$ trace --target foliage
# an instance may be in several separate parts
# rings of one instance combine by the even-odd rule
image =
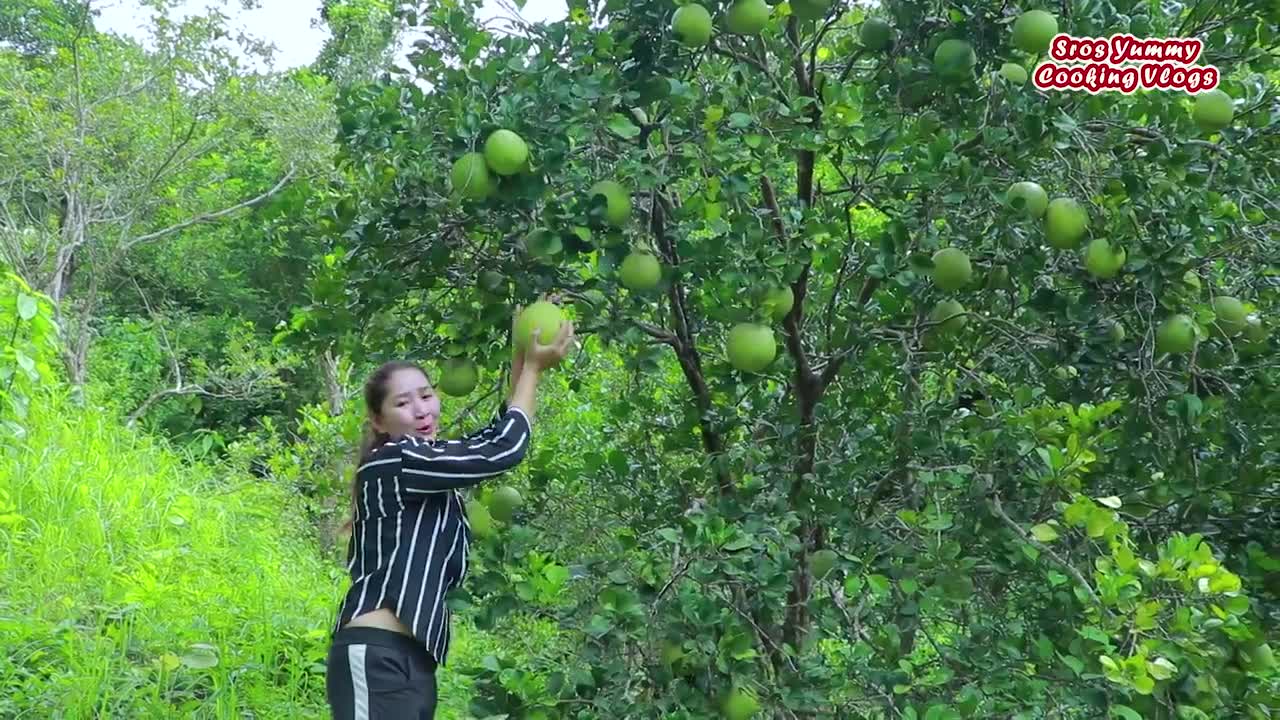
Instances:
[[[321,222],[330,244],[286,335],[309,349],[360,343],[359,357],[468,355],[489,370],[502,367],[511,306],[558,290],[599,356],[617,352],[638,375],[625,391],[594,392],[579,358],[563,370],[573,385],[565,404],[592,409],[592,435],[563,439],[555,423],[540,423],[528,474],[538,512],[485,547],[465,604],[486,627],[517,606],[557,620],[574,645],[526,662],[496,656],[476,672],[476,716],[703,718],[736,687],[751,688],[775,716],[952,717],[1268,717],[1280,682],[1259,643],[1275,639],[1277,604],[1276,341],[1230,334],[1214,321],[1213,297],[1238,296],[1270,332],[1276,325],[1280,225],[1273,168],[1280,154],[1273,5],[1251,1],[1157,6],[1131,0],[1066,4],[1059,28],[1078,36],[1130,30],[1145,37],[1199,36],[1236,104],[1232,126],[1210,134],[1197,129],[1184,93],[1042,93],[997,74],[1006,61],[1034,67],[1010,42],[1010,24],[1025,7],[892,1],[870,10],[839,3],[820,21],[797,21],[793,3],[778,3],[760,39],[717,34],[708,48],[690,49],[671,41],[671,2],[573,2],[568,19],[498,36],[475,21],[477,2],[417,3],[415,72],[349,88],[339,96],[340,170],[360,179]],[[1087,209],[1088,232],[1128,251],[1121,273],[1104,281],[1086,273],[1083,248],[1058,248],[1004,191],[1026,179]],[[451,194],[451,164],[500,127],[517,131],[531,149],[530,166],[478,201]],[[760,375],[733,371],[723,352],[728,330],[744,320],[770,323],[779,339],[778,359]],[[615,267],[636,246],[657,252],[665,271],[657,292],[633,294],[620,286]],[[975,281],[957,291],[939,291],[930,278],[934,251],[957,246],[972,259]],[[1196,351],[1172,356],[1153,351],[1157,325],[1178,312],[1198,322]],[[979,64],[959,80],[936,75],[932,51],[949,37],[969,41]],[[592,185],[608,178],[629,189],[635,210],[621,228],[608,223]],[[862,49],[858,32],[869,11],[895,29],[889,53]],[[759,300],[775,284],[790,285],[796,305],[781,322],[766,318]],[[585,501],[547,480],[593,492],[590,503],[623,510],[610,516],[565,512]],[[956,332],[929,317],[941,300],[959,301],[966,315]],[[827,547],[839,553],[835,572],[821,579],[808,572],[810,555]],[[499,287],[480,283],[482,269],[501,272]]]
[[[247,707],[260,717],[321,717],[324,711],[325,624],[336,601],[336,569],[316,555],[291,495],[274,485],[193,463],[154,440],[122,427],[112,412],[85,412],[55,387],[32,404],[24,443],[6,448],[0,460],[0,578],[0,640],[8,650],[0,661],[0,715],[58,717],[239,717]]]

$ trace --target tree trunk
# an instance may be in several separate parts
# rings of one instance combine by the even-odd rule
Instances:
[[[347,386],[350,376],[350,367],[342,367],[342,355],[334,355],[331,349],[326,349],[321,359],[322,372],[327,392],[328,408],[330,415],[334,417],[340,416],[344,412],[348,393]]]

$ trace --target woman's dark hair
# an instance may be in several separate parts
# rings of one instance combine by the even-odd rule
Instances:
[[[366,380],[363,393],[366,417],[356,459],[356,466],[352,472],[351,497],[352,502],[350,519],[343,525],[342,532],[350,530],[353,525],[359,492],[358,468],[367,461],[375,448],[388,440],[388,436],[373,427],[373,419],[380,413],[388,392],[388,383],[393,374],[399,370],[414,369],[427,375],[426,370],[416,363],[408,361],[389,361],[378,367]]]

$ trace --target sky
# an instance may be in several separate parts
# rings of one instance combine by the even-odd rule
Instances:
[[[246,11],[238,0],[186,0],[175,17],[179,17],[211,7],[218,8],[229,17],[231,28],[276,46],[275,69],[280,70],[309,64],[319,53],[328,36],[327,30],[317,26],[322,0],[257,0],[258,8]],[[95,22],[98,29],[131,36],[146,44],[147,40],[145,29],[150,12],[141,10],[137,0],[96,0],[92,5],[100,13]],[[565,0],[527,0],[519,15],[530,22],[561,19],[566,15]],[[484,0],[480,16],[486,19],[509,14],[499,0]]]

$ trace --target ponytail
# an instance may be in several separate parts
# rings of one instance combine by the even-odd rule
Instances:
[[[387,394],[388,382],[394,372],[403,369],[415,369],[426,375],[426,371],[418,364],[406,361],[390,361],[379,366],[366,380],[364,388],[364,401],[366,413],[366,419],[352,474],[351,487],[351,511],[349,519],[342,527],[340,532],[344,533],[352,530],[356,514],[360,484],[358,474],[359,467],[367,462],[374,449],[388,440],[389,436],[385,433],[375,430],[371,421],[379,414]]]
[[[359,499],[359,482],[358,471],[360,466],[367,462],[374,449],[389,437],[384,433],[375,430],[370,421],[366,420],[362,430],[362,435],[355,459],[355,465],[352,470],[351,491],[351,509],[349,518],[340,529],[343,533],[351,531],[353,526]]]

